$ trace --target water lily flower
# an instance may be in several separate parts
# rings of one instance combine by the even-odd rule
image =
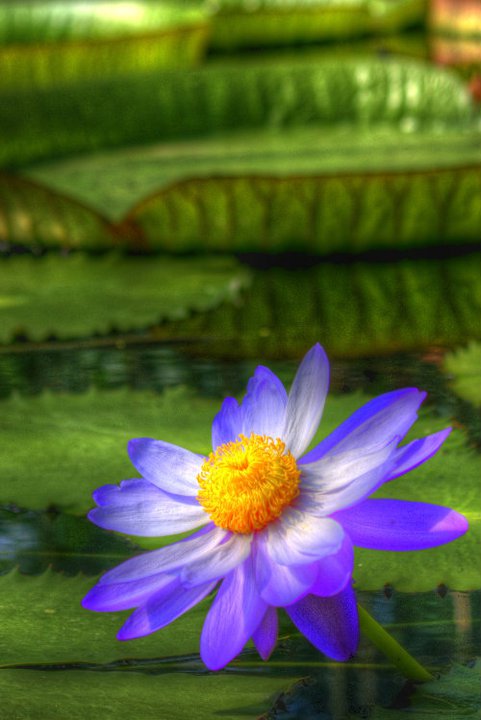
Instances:
[[[319,425],[328,389],[329,365],[323,349],[317,344],[304,357],[288,394],[279,379],[267,367],[257,367],[241,405],[233,398],[226,398],[212,425],[212,451],[207,458],[163,441],[146,438],[132,440],[127,448],[132,462],[142,478],[102,487],[93,494],[98,507],[90,512],[89,519],[103,528],[140,536],[161,536],[196,531],[172,544],[134,557],[107,572],[83,600],[84,607],[97,611],[115,611],[136,608],[118,633],[119,640],[138,638],[163,628],[204,599],[221,584],[206,616],[200,640],[200,655],[207,668],[217,670],[228,664],[251,638],[263,660],[269,657],[277,641],[277,608],[284,608],[296,626],[314,646],[333,659],[346,661],[357,649],[359,633],[358,611],[352,582],[354,545],[381,550],[419,550],[449,542],[467,531],[466,518],[449,508],[416,502],[369,498],[376,489],[420,465],[436,453],[449,433],[450,429],[398,446],[414,422],[426,393],[410,388],[389,392],[367,403],[312,449],[308,449]]]

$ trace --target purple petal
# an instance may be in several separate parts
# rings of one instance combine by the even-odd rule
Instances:
[[[157,537],[182,533],[196,528],[209,522],[208,516],[200,505],[195,502],[184,502],[167,493],[145,480],[127,480],[118,485],[107,485],[96,490],[93,496],[99,507],[91,511],[88,516],[91,521],[102,528],[139,536]]]
[[[239,566],[224,580],[204,623],[200,644],[201,657],[205,665],[212,670],[217,670],[222,668],[230,662],[243,648],[251,636],[255,633],[267,610],[267,605],[259,596],[255,582],[252,560],[250,556],[243,564]]]
[[[118,640],[130,640],[150,634],[169,624],[203,600],[215,588],[215,583],[208,583],[186,590],[181,587],[178,581],[174,580],[171,584],[162,589],[150,598],[130,616],[117,635]]]
[[[265,661],[267,661],[272,653],[276,645],[278,633],[278,620],[276,608],[269,607],[266,611],[265,615],[256,631],[252,634],[252,639],[257,650],[261,658]]]
[[[224,400],[220,410],[214,418],[212,426],[212,446],[214,450],[219,446],[235,440],[242,431],[242,417],[239,405],[235,398],[229,397]]]
[[[420,465],[433,456],[439,449],[451,432],[451,428],[447,428],[443,430],[423,438],[415,440],[405,446],[398,448],[393,457],[394,463],[394,468],[388,479],[390,481],[404,474]]]
[[[226,541],[206,554],[198,558],[192,563],[184,567],[180,577],[181,581],[184,586],[194,586],[212,580],[217,580],[225,576],[243,562],[250,553],[251,549],[252,535],[232,534]]]
[[[279,519],[273,522],[266,528],[265,539],[258,538],[260,542],[266,542],[268,552],[271,558],[281,565],[302,565],[308,563],[337,551],[342,543],[344,533],[341,526],[329,518],[318,518],[298,511],[293,508],[288,508]]]
[[[358,615],[355,594],[352,588],[349,584],[341,593],[331,597],[317,597],[313,595],[308,595],[297,603],[286,608],[287,613],[298,628],[313,645],[327,656],[338,661],[348,660],[356,651],[359,640],[359,628]]]
[[[407,388],[382,395],[370,401],[358,410],[332,433],[302,458],[302,463],[313,463],[331,451],[340,452],[365,448],[370,445],[377,445],[389,443],[395,435],[402,439],[417,417],[417,410],[427,394],[414,388]]]
[[[82,606],[87,609],[99,612],[107,612],[124,610],[136,607],[143,603],[147,598],[176,580],[175,576],[164,574],[158,574],[141,580],[122,583],[115,583],[106,585],[98,584],[93,587],[87,594],[82,601]]]
[[[266,545],[257,539],[255,557],[254,561],[256,581],[257,586],[263,600],[270,605],[277,607],[283,607],[295,602],[308,593],[315,582],[318,574],[317,564],[313,563],[296,566],[279,565],[269,555]]]
[[[437,546],[452,541],[465,533],[468,528],[468,522],[462,515],[446,507],[407,501],[383,499],[373,499],[337,513],[333,516],[341,523],[355,545],[371,549],[399,551],[419,550]]]
[[[128,452],[132,463],[145,479],[167,492],[179,495],[196,496],[199,491],[197,477],[200,472],[203,459],[199,456],[187,450],[166,442],[145,438],[132,439],[128,444]]]
[[[115,583],[135,581],[165,572],[176,570],[190,562],[194,562],[205,553],[209,553],[222,542],[228,533],[220,528],[210,526],[207,530],[203,529],[190,537],[162,548],[133,557],[104,574],[99,580],[99,584],[105,585]]]
[[[293,456],[297,458],[306,450],[317,430],[322,415],[329,384],[329,365],[327,357],[320,345],[316,344],[306,355],[301,363],[293,382],[289,395],[286,411],[286,426],[282,437]]]
[[[243,434],[249,437],[251,433],[277,438],[281,436],[284,430],[287,401],[287,393],[281,381],[266,367],[260,366],[256,368],[254,376],[249,380],[246,396],[242,402],[241,409],[243,420]]]
[[[342,591],[350,581],[352,576],[354,561],[354,553],[352,543],[349,537],[345,535],[342,545],[338,552],[321,559],[316,563],[317,569],[317,579],[311,588],[310,594],[325,597],[336,595]]]

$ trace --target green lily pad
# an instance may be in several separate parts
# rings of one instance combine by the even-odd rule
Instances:
[[[169,186],[142,202],[128,214],[127,223],[145,237],[149,246],[178,251],[195,251],[201,246],[220,251],[269,252],[296,251],[326,254],[333,252],[356,252],[376,248],[431,246],[461,242],[478,242],[481,225],[481,165],[467,169],[456,165],[441,170],[397,171],[355,171],[312,176],[295,175],[292,168],[288,175],[268,174],[184,180]],[[314,148],[308,164],[317,158]]]
[[[245,0],[217,0],[211,4],[216,10],[213,20],[212,47],[224,50],[253,46],[257,47],[329,40],[349,39],[374,32],[397,32],[409,26],[423,23],[427,7],[426,0],[289,0],[257,0],[255,4]]]
[[[465,342],[467,338],[480,338],[481,290],[479,279],[481,272],[481,255],[477,253],[462,257],[439,260],[399,260],[393,263],[323,263],[299,273],[274,268],[254,274],[253,284],[235,307],[227,304],[215,311],[159,330],[159,338],[188,337],[197,341],[197,353],[209,352],[220,358],[299,357],[309,345],[320,340],[332,356],[343,357],[375,356],[397,351],[418,350],[432,345],[451,346]]]
[[[0,263],[0,341],[9,342],[13,336],[20,333],[34,340],[41,340],[52,335],[62,338],[82,337],[94,334],[107,334],[113,330],[132,331],[143,329],[162,320],[179,320],[194,312],[205,311],[216,307],[226,300],[233,300],[248,282],[248,273],[232,258],[213,257],[203,259],[141,258],[127,258],[114,254],[93,258],[78,254],[67,257],[47,255],[39,259],[26,256],[4,258]]]
[[[0,45],[35,43],[34,44],[122,37],[175,28],[182,25],[206,16],[199,5],[161,0],[154,3],[143,0],[137,0],[127,3],[120,0],[71,0],[67,3],[57,0],[0,0]]]
[[[185,71],[126,73],[119,77],[60,84],[50,87],[25,88],[7,87],[0,91],[0,125],[9,141],[0,147],[0,166],[18,167],[39,160],[102,148],[180,138],[197,137],[262,127],[277,129],[308,126],[329,127],[339,122],[355,129],[377,127],[382,124],[406,130],[472,128],[473,104],[464,83],[453,74],[425,63],[406,59],[384,59],[360,57],[293,59],[273,56],[261,61],[246,60],[213,63],[197,70]]]
[[[153,436],[205,454],[209,450],[211,422],[219,406],[218,402],[199,398],[178,387],[160,396],[126,391],[106,392],[90,392],[81,396],[57,396],[46,394],[36,398],[13,397],[3,402],[0,424],[4,446],[13,450],[0,461],[0,474],[4,478],[0,503],[14,503],[22,507],[40,509],[52,505],[82,513],[92,505],[90,494],[98,486],[119,481],[136,475],[129,462],[125,448],[130,437]],[[471,525],[470,531],[461,539],[447,546],[417,553],[392,553],[361,550],[356,555],[355,578],[360,589],[378,589],[388,582],[400,590],[431,590],[441,582],[458,591],[481,587],[481,576],[476,549],[481,531],[479,474],[481,470],[481,459],[474,451],[466,447],[462,431],[456,431],[436,457],[407,476],[385,486],[380,495],[447,505],[467,515]],[[330,397],[317,439],[324,436],[367,399],[358,394]],[[446,419],[434,419],[425,410],[416,426],[415,436],[422,436],[447,426]],[[172,538],[162,538],[156,545],[170,542]]]
[[[17,720],[65,720],[67,712],[69,720],[83,720],[87,717],[100,717],[104,720],[182,720],[195,716],[196,720],[212,720],[214,712],[224,720],[244,720],[257,718],[272,703],[272,696],[289,681],[285,678],[262,676],[217,675],[169,674],[155,676],[132,673],[126,674],[121,672],[103,673],[71,671],[62,673],[21,670],[5,670],[0,672],[0,691],[2,695],[2,706],[5,716]]]
[[[472,342],[465,347],[458,349],[447,354],[444,359],[443,364],[444,369],[448,376],[454,392],[465,400],[478,406],[481,406],[481,343]]]
[[[481,719],[481,702],[479,689],[481,678],[481,660],[477,659],[475,663],[468,665],[455,665],[448,673],[433,681],[417,686],[410,702],[410,707],[404,711],[380,708],[376,707],[370,717],[374,720],[402,720],[402,718],[413,718],[413,720],[424,720],[434,716],[450,720]]]
[[[203,242],[214,242],[210,237],[230,221],[232,245],[238,243],[240,217],[245,215],[243,204],[251,203],[258,224],[268,211],[268,200],[276,209],[276,187],[284,188],[288,184],[295,193],[295,202],[305,214],[303,225],[307,225],[307,215],[313,216],[312,202],[317,191],[320,206],[318,224],[326,213],[322,199],[328,204],[338,194],[336,212],[354,212],[356,180],[363,175],[365,184],[383,184],[384,191],[391,194],[390,202],[398,207],[400,226],[395,231],[403,238],[403,220],[415,233],[416,221],[408,215],[420,192],[429,198],[417,201],[441,212],[447,204],[445,184],[462,182],[481,173],[480,133],[474,130],[401,132],[388,126],[367,129],[335,126],[330,128],[306,127],[280,131],[260,130],[180,142],[174,142],[103,152],[44,163],[23,169],[22,174],[58,191],[78,199],[117,221],[138,202],[141,206],[131,213],[133,221],[148,207],[164,204],[171,208],[170,224],[165,218],[164,234],[179,234],[194,214],[194,233],[199,221],[195,214],[206,214],[211,226]],[[470,191],[461,189],[451,203],[456,206],[457,200],[473,203]],[[378,211],[384,221],[395,210],[389,205]],[[217,221],[209,215],[210,205],[216,205],[216,215],[222,214]],[[227,196],[232,201],[231,216],[227,218]],[[470,207],[470,216],[477,218],[476,207]],[[333,219],[327,216],[323,222],[333,227]],[[294,213],[287,206],[284,221]],[[359,222],[363,221],[363,208],[358,208]],[[447,178],[445,173],[456,173],[456,180]],[[305,232],[316,234],[312,224]],[[473,197],[475,192],[475,181],[471,178]]]
[[[73,671],[60,673],[20,670],[5,670],[0,672],[0,691],[2,695],[2,707],[7,716],[16,720],[64,720],[67,712],[69,720],[83,720],[87,717],[101,717],[106,720],[184,720],[195,715],[196,720],[212,720],[214,711],[225,720],[242,720],[257,718],[271,703],[273,694],[280,690],[287,682],[286,678],[228,675],[191,675],[187,674],[151,676],[138,673],[102,673]]]
[[[99,247],[114,247],[122,244],[122,239],[105,218],[96,211],[71,198],[29,180],[0,172],[0,240],[5,243],[24,245],[36,248],[50,245],[73,248],[81,247],[87,250]]]
[[[206,674],[198,658],[200,630],[210,601],[205,601],[159,633],[126,644],[115,640],[120,619],[119,614],[92,613],[81,608],[80,601],[92,585],[92,579],[78,578],[67,579],[51,571],[41,576],[27,577],[14,573],[0,578],[1,597],[0,614],[2,621],[2,648],[0,675],[0,692],[2,696],[2,711],[5,716],[31,720],[69,717],[83,720],[86,715],[112,719],[136,717],[140,720],[165,718],[183,720],[196,708],[196,718],[211,719],[213,709],[223,712],[224,718],[255,717],[269,706],[273,694],[288,682],[288,677],[273,677],[269,675]],[[13,665],[51,665],[57,663],[71,669],[55,672],[4,669]],[[110,673],[88,671],[93,664],[110,664]],[[150,675],[148,661],[156,658],[160,674]],[[84,663],[85,670],[75,670]],[[185,673],[189,669],[201,674]]]
[[[203,53],[207,41],[208,29],[206,14],[201,8],[161,1],[156,3],[140,0],[128,3],[116,0],[72,1],[67,3],[56,0],[1,0],[0,5],[0,63],[2,70],[0,85],[1,89],[30,90],[125,75],[167,68],[186,68],[198,63]]]

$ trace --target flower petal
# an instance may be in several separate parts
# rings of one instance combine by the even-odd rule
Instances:
[[[169,624],[196,605],[214,589],[216,583],[206,583],[187,590],[181,588],[177,579],[149,598],[145,604],[140,607],[130,616],[117,635],[117,640],[129,640],[150,634]]]
[[[246,395],[241,406],[241,411],[243,418],[243,434],[248,437],[252,433],[278,438],[282,435],[284,430],[287,401],[287,393],[281,381],[266,367],[258,366],[253,377],[249,381]]]
[[[365,448],[371,445],[379,445],[389,442],[395,435],[402,439],[416,419],[418,409],[427,394],[412,387],[387,393],[375,398],[356,411],[334,431],[302,458],[302,463],[313,463],[331,451],[336,453]]]
[[[354,465],[349,466],[345,473],[333,473],[331,478],[327,474],[323,477],[321,470],[323,460],[309,466],[303,466],[303,479],[301,487],[301,495],[296,501],[296,506],[301,510],[316,517],[325,518],[340,510],[351,506],[363,500],[380,486],[389,475],[392,468],[392,456],[398,441],[395,437],[390,444],[371,453],[363,459],[359,458],[359,468]],[[359,477],[356,472],[364,472]]]
[[[329,365],[327,357],[320,345],[316,344],[306,355],[301,363],[293,382],[289,395],[286,411],[286,424],[282,438],[293,455],[296,459],[305,451],[316,432],[322,415],[329,384]]]
[[[208,516],[198,502],[184,502],[164,492],[148,481],[135,479],[123,481],[120,485],[107,485],[96,490],[93,496],[100,507],[93,509],[88,516],[91,521],[102,528],[145,537],[173,535],[191,530],[209,522]]]
[[[354,507],[338,512],[334,516],[343,526],[354,544],[362,547],[381,550],[401,551],[418,550],[437,546],[451,541],[464,534],[468,528],[468,523],[464,516],[446,507],[407,501],[383,499],[369,499]]]
[[[283,607],[295,602],[308,593],[315,582],[318,574],[317,564],[313,562],[295,566],[280,565],[270,557],[266,542],[261,540],[261,535],[257,538],[254,562],[255,568],[256,584],[263,600],[270,605],[277,607]],[[264,539],[267,534],[263,533]]]
[[[103,575],[99,580],[99,584],[110,584],[143,579],[164,572],[175,570],[211,551],[221,543],[227,534],[225,530],[211,525],[185,539],[167,546],[133,557],[117,566]]]
[[[415,440],[404,446],[397,449],[393,457],[394,463],[394,468],[388,479],[390,481],[404,474],[420,465],[433,456],[439,449],[451,432],[451,428],[447,428],[443,430],[423,438]]]
[[[355,450],[326,455],[316,462],[302,465],[300,485],[301,485],[301,492],[309,491],[325,495],[341,490],[366,474],[385,464],[387,460],[392,457],[397,445],[398,438],[394,438],[390,443],[379,445],[375,447],[370,446],[362,450]]]
[[[140,606],[150,596],[159,591],[176,580],[175,576],[162,573],[140,580],[121,583],[115,583],[103,585],[99,583],[92,588],[82,600],[82,606],[87,609],[99,612],[110,611],[117,611],[129,609]]]
[[[277,611],[275,608],[269,607],[266,611],[262,620],[256,631],[252,634],[252,639],[257,650],[261,658],[265,661],[267,661],[272,653],[276,645],[278,633],[278,622]]]
[[[282,565],[301,565],[309,563],[337,551],[342,543],[344,532],[339,524],[328,518],[317,518],[290,508],[284,512],[281,518],[271,523],[266,530],[267,537],[265,541],[269,555],[273,560]]]
[[[217,670],[222,668],[232,660],[241,650],[260,625],[268,606],[260,597],[256,588],[252,559],[250,556],[225,578],[204,623],[200,644],[201,657],[205,665],[212,670]]]
[[[197,479],[203,461],[201,457],[187,450],[166,442],[145,438],[132,439],[128,444],[128,451],[130,459],[135,468],[140,472],[145,479],[167,492],[179,495],[196,496],[200,490]]]
[[[338,661],[348,660],[356,651],[359,640],[359,625],[355,594],[350,584],[343,591],[333,597],[318,597],[310,594],[296,603],[286,608],[287,613],[298,628],[313,645],[327,656]]]
[[[226,541],[209,552],[198,558],[192,563],[185,566],[182,571],[180,578],[183,585],[187,587],[191,586],[195,586],[201,583],[222,578],[244,561],[250,552],[252,539],[252,535],[232,534]]]
[[[311,588],[310,594],[325,597],[336,595],[342,591],[350,581],[352,576],[354,561],[354,553],[352,543],[348,535],[345,535],[342,545],[338,552],[321,559],[316,563],[317,571],[317,577],[316,581]]]
[[[214,418],[212,426],[212,446],[214,450],[221,445],[233,441],[243,432],[242,425],[242,417],[239,405],[235,398],[229,397],[224,399],[220,410]]]

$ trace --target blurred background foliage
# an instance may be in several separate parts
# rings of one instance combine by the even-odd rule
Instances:
[[[123,647],[113,639],[119,618],[95,616],[79,609],[79,599],[93,580],[75,574],[96,575],[151,543],[92,528],[84,518],[93,487],[125,478],[131,471],[123,448],[131,436],[144,433],[207,453],[210,423],[224,394],[240,395],[256,363],[268,363],[289,384],[297,361],[311,344],[320,340],[333,360],[332,397],[320,437],[372,395],[412,384],[430,392],[417,435],[452,424],[456,431],[436,460],[391,489],[397,497],[448,504],[469,516],[471,533],[448,548],[415,555],[357,553],[355,578],[366,606],[434,670],[472,659],[479,642],[480,539],[481,235],[481,4],[473,0],[0,0],[0,431],[0,572],[3,654],[0,665],[3,711],[19,720],[79,718],[163,718],[262,717],[268,719],[387,716],[376,705],[429,704],[436,693],[414,696],[366,644],[348,669],[325,662],[283,620],[281,644],[270,665],[262,669],[249,648],[225,675],[203,677],[197,647],[204,605],[164,633]],[[441,688],[454,709],[474,711],[479,666],[453,671]]]

